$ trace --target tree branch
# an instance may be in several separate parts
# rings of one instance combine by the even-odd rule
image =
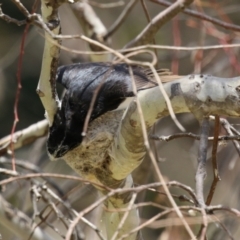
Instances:
[[[97,15],[92,7],[86,2],[78,2],[71,5],[71,10],[72,8],[73,12],[81,25],[84,31],[85,35],[92,39],[104,44],[109,45],[111,41],[108,37],[105,37],[107,30],[101,20]],[[92,61],[109,61],[111,58],[111,54],[103,55],[96,55],[92,54],[91,57]],[[90,49],[94,51],[99,51],[99,47],[95,45],[91,44],[89,44]]]
[[[226,81],[222,78],[219,78],[206,75],[192,75],[164,84],[165,90],[171,100],[172,107],[175,113],[186,112],[191,112],[198,118],[212,114],[219,114],[231,116],[239,116],[240,112],[238,108],[239,103],[233,99],[233,97],[239,100],[238,87],[240,83],[240,78],[233,78]],[[121,122],[121,126],[114,139],[114,141],[109,151],[112,161],[110,165],[110,168],[114,178],[119,179],[123,179],[136,167],[140,164],[146,152],[144,144],[141,126],[135,101],[133,102]],[[169,114],[162,94],[159,90],[159,88],[154,88],[140,92],[139,97],[143,111],[143,115],[147,129],[150,129],[156,120]],[[121,171],[119,168],[121,165]]]
[[[130,0],[127,4],[123,11],[122,11],[120,15],[117,19],[109,28],[107,32],[104,37],[105,38],[107,39],[108,38],[113,35],[113,33],[117,31],[118,27],[119,28],[126,18],[138,1],[139,0]]]
[[[208,117],[204,117],[201,124],[200,142],[199,144],[198,159],[197,157],[198,163],[197,169],[195,177],[196,185],[196,192],[197,198],[199,202],[200,207],[205,208],[205,203],[203,190],[204,180],[206,177],[206,165],[208,145],[208,138],[210,126]]]
[[[41,100],[43,105],[46,112],[46,117],[51,127],[54,117],[58,107],[58,98],[56,90],[56,85],[55,81],[57,68],[58,66],[58,62],[60,50],[59,46],[55,44],[54,45],[52,41],[48,41],[48,35],[45,31],[45,43],[42,64],[40,77],[37,89],[37,92]],[[53,34],[58,35],[60,32],[60,21],[58,17],[58,9],[59,5],[53,1],[42,0],[42,16],[45,23]],[[57,43],[60,44],[60,41]]]
[[[240,30],[240,26],[238,25],[228,23],[215,18],[209,16],[202,13],[200,13],[196,11],[188,9],[184,9],[183,12],[184,13],[195,18],[196,18],[209,22],[213,23],[215,25],[219,26],[228,30],[231,30],[239,32]],[[170,6],[172,3],[168,1],[164,0],[149,0],[152,2],[165,6]]]
[[[217,157],[217,151],[218,145],[219,131],[220,121],[219,116],[215,116],[215,123],[214,136],[214,140],[212,148],[212,160],[213,176],[213,180],[208,196],[206,201],[206,205],[210,205],[212,199],[214,194],[217,183],[220,179],[218,168]]]
[[[13,148],[16,149],[20,148],[26,145],[31,143],[37,139],[46,135],[48,131],[48,124],[47,120],[43,120],[41,121],[31,125],[28,127],[22,130],[15,132],[12,137],[13,141]],[[0,139],[0,156],[4,155],[5,154],[9,151],[11,151],[10,145],[11,143],[11,135],[10,135]]]
[[[128,48],[141,45],[146,44],[152,41],[155,35],[160,28],[162,26],[180,12],[183,11],[186,6],[190,5],[193,1],[194,0],[178,0],[151,20],[151,21],[140,34],[127,44],[124,48]]]

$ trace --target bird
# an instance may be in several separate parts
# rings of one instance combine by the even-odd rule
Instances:
[[[85,121],[90,107],[94,97],[95,97],[90,114],[89,123],[103,114],[109,111],[114,111],[127,108],[135,96],[132,83],[132,78],[129,71],[129,65],[125,63],[120,63],[116,64],[99,62],[91,63],[78,63],[60,66],[57,70],[56,78],[56,82],[62,85],[66,90],[60,106],[55,114],[53,123],[50,127],[47,143],[47,149],[49,154],[55,158],[61,158],[68,152],[80,145],[84,137],[82,133]],[[152,72],[138,65],[131,65],[134,81],[136,86],[137,92],[158,86],[156,81],[153,76]],[[176,79],[174,75],[166,69],[161,69],[157,71],[159,75],[163,77],[164,82]]]

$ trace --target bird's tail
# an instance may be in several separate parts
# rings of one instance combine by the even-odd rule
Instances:
[[[156,70],[158,75],[160,78],[162,82],[163,83],[170,82],[181,78],[183,76],[175,75],[168,69],[159,69],[157,70]],[[150,69],[146,71],[146,75],[152,80],[156,82],[156,80],[152,71]]]

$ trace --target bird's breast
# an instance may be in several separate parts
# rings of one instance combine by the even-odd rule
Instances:
[[[102,165],[106,159],[108,155],[107,151],[112,143],[115,136],[118,131],[118,128],[123,115],[123,111],[112,111],[104,114],[97,118],[89,124],[87,135],[79,146],[75,148],[68,152],[62,157],[66,162],[69,165],[79,174],[87,178],[89,176],[95,175],[97,171],[102,168]]]

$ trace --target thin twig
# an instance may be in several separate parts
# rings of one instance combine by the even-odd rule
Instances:
[[[163,215],[169,214],[169,213],[174,211],[174,209],[168,209],[170,210],[166,210],[161,212],[157,214],[153,217],[149,219],[143,223],[139,225],[139,226],[134,229],[132,229],[129,233],[125,234],[122,236],[121,237],[119,240],[120,240],[124,239],[128,237],[132,234],[138,231],[139,231],[153,222],[159,218],[165,216]]]
[[[94,105],[96,102],[99,92],[101,89],[105,81],[109,76],[111,73],[112,67],[110,67],[104,74],[102,79],[100,83],[94,91],[93,95],[91,99],[90,105],[88,109],[88,111],[86,117],[84,121],[84,124],[82,133],[81,133],[83,137],[85,137],[87,132],[89,122],[90,122],[91,115],[94,107]]]
[[[216,25],[226,29],[229,30],[231,30],[239,32],[240,30],[240,26],[238,25],[228,23],[217,19],[209,16],[202,13],[197,12],[193,10],[188,9],[184,9],[183,12],[184,13],[193,17],[206,21],[210,22]],[[151,1],[158,4],[165,6],[170,6],[172,3],[168,1],[162,0],[149,0]]]
[[[26,24],[28,22],[25,20],[18,20],[14,18],[12,18],[6,14],[3,13],[1,6],[1,3],[0,6],[0,18],[8,23],[13,23],[17,25],[17,26],[21,26]]]
[[[107,32],[104,37],[104,39],[106,39],[113,35],[113,33],[117,31],[118,27],[119,28],[126,18],[131,11],[133,7],[134,7],[138,0],[132,0],[128,2],[128,3],[117,19],[109,28]]]
[[[19,10],[27,17],[30,15],[29,11],[27,9],[22,3],[20,0],[12,0]]]
[[[222,125],[227,132],[230,136],[233,136],[233,131],[232,133],[233,128],[230,124],[226,119],[221,118],[221,119],[220,121]],[[240,144],[235,140],[234,139],[233,143],[235,147],[235,148],[240,156]]]
[[[3,174],[9,175],[12,176],[18,176],[19,174],[16,170],[12,170],[3,168],[0,168],[0,175]]]
[[[219,134],[220,120],[219,116],[215,116],[215,122],[214,135],[214,139],[212,149],[212,160],[213,176],[213,180],[208,196],[206,201],[206,205],[210,205],[212,199],[215,191],[216,186],[218,181],[220,181],[219,170],[218,172],[217,156],[218,138]]]
[[[197,135],[190,132],[186,133],[178,133],[166,136],[162,136],[150,135],[150,138],[154,140],[164,141],[167,142],[176,139],[184,137],[187,137],[192,138],[196,140],[200,140],[200,135]],[[227,140],[231,141],[236,140],[236,141],[240,141],[240,135],[235,135],[227,136],[229,135],[225,135],[223,136],[218,136],[218,141],[227,141]],[[208,137],[208,141],[214,141],[214,137]]]
[[[103,185],[99,183],[95,183],[95,182],[84,179],[80,177],[68,175],[61,174],[47,173],[29,173],[31,174],[26,174],[22,176],[13,177],[0,181],[0,186],[3,185],[4,185],[20,180],[26,180],[30,178],[48,177],[64,179],[68,179],[82,182],[83,183],[89,183],[94,185],[100,188],[108,190],[112,190],[106,186]]]
[[[49,235],[44,230],[39,227],[35,223],[31,223],[31,219],[23,212],[19,210],[8,202],[0,195],[0,221],[2,229],[4,229],[9,231],[14,234],[15,234],[16,238],[27,239],[28,239],[29,235],[33,235],[32,236],[31,240],[53,240],[53,238]],[[36,231],[33,230],[36,229]]]
[[[122,193],[121,194],[129,192],[137,192],[137,193],[145,190],[149,188],[155,187],[166,186],[176,185],[177,183],[176,181],[165,183],[163,178],[163,181],[155,183],[152,183],[136,187],[131,188],[127,188],[121,189],[122,188],[114,189],[104,196],[98,200],[93,203],[88,207],[81,212],[79,214],[73,221],[67,232],[66,236],[66,240],[70,240],[70,237],[74,228],[77,224],[81,218],[83,216],[94,209],[105,201],[112,196],[118,193]],[[194,235],[192,239],[196,239]],[[173,211],[176,211],[174,207]],[[182,219],[179,220],[182,222]],[[181,185],[183,184],[178,183]],[[0,183],[1,185],[1,181]]]
[[[208,222],[207,215],[205,209],[201,208],[202,218],[202,223],[201,227],[202,225],[200,232],[199,230],[199,235],[196,237],[200,236],[200,239],[198,240],[206,240],[206,234]]]
[[[33,142],[34,141],[38,138],[42,137],[46,135],[48,131],[48,124],[47,120],[43,120],[38,122],[37,122],[22,130],[20,130],[14,133],[13,136],[9,135],[1,139],[0,140],[0,156],[1,156],[5,154],[9,151],[10,151],[11,139],[12,138],[14,144],[13,145],[14,149],[17,149],[22,147]]]
[[[154,61],[151,63],[147,62],[135,61],[128,59],[127,56],[122,55],[121,53],[116,51],[111,48],[104,45],[98,42],[88,38],[86,36],[82,36],[82,39],[88,42],[92,43],[101,47],[106,50],[111,52],[112,53],[121,60],[127,63],[128,64],[135,64],[145,66],[150,68],[159,86],[159,88],[166,102],[170,115],[172,119],[176,125],[181,131],[185,131],[184,127],[181,124],[176,117],[172,107],[171,102],[164,88],[160,78],[155,68],[154,67]]]
[[[175,225],[176,226],[182,226],[182,222],[181,221],[179,218],[169,218],[158,220],[156,220],[174,211],[174,209],[167,209],[157,214],[151,218],[145,221],[140,225],[137,228],[133,229],[128,233],[122,236],[120,239],[123,239],[128,237],[135,232],[138,231],[147,226],[154,229],[157,229],[161,228]],[[205,219],[202,218],[204,217],[186,217],[188,224],[199,224],[203,222],[204,220],[206,223],[210,222],[214,222],[214,221],[211,216],[205,214]],[[182,206],[178,208],[181,210],[188,210],[186,211],[193,210],[202,213],[201,208],[185,206]]]
[[[154,49],[167,50],[176,51],[174,50],[183,51],[187,51],[210,50],[214,49],[233,48],[238,48],[240,47],[240,43],[235,43],[233,44],[221,44],[209,46],[196,46],[192,47],[186,46],[180,46],[160,45],[146,44],[141,46],[129,48],[130,49],[116,49],[115,51],[119,53],[126,53],[126,52],[142,50],[147,49]],[[109,54],[109,51],[81,51],[59,45],[54,39],[59,39],[80,38],[85,40],[86,36],[81,35],[55,35],[50,32],[49,35],[53,38],[47,38],[49,39],[47,40],[52,42],[63,50],[73,53],[86,55],[97,54],[101,55],[102,54]]]
[[[154,36],[162,26],[184,9],[184,8],[189,5],[194,1],[192,0],[178,0],[151,20],[151,21],[142,31],[142,32],[126,45],[124,48],[128,48],[145,44],[151,42]]]
[[[204,208],[205,208],[204,194],[203,192],[204,180],[206,176],[206,165],[207,155],[208,141],[209,127],[210,129],[209,121],[208,117],[204,117],[201,124],[201,131],[199,147],[198,154],[198,164],[196,173],[195,177],[196,183],[196,192],[197,198],[201,207]]]
[[[111,42],[106,38],[104,38],[104,37],[107,32],[107,30],[101,19],[99,18],[97,14],[91,6],[87,1],[80,1],[82,2],[77,2],[71,5],[71,10],[72,8],[73,12],[81,25],[85,35],[89,36],[89,37],[105,44],[107,45]],[[96,55],[92,55],[90,56],[92,61],[110,61],[108,60],[112,57],[111,56],[107,56],[101,55],[102,56],[97,56],[98,58],[96,59]],[[96,51],[100,50],[99,48],[94,45],[90,44],[89,45],[90,49],[94,51]]]
[[[16,171],[15,160],[14,141],[14,139],[13,139],[16,128],[19,121],[18,106],[20,97],[21,87],[22,89],[21,80],[22,66],[23,60],[25,43],[28,32],[30,25],[30,23],[27,23],[23,32],[23,33],[20,46],[20,54],[18,59],[17,68],[17,75],[16,73],[17,79],[17,87],[15,95],[14,108],[13,106],[14,114],[14,121],[12,125],[11,134],[11,139],[10,144],[12,159],[12,169]],[[28,11],[23,5],[20,1],[14,0],[13,0],[18,7],[26,16],[30,14],[29,13]],[[32,8],[32,12],[33,14],[36,10],[37,6],[37,1],[35,1]]]
[[[234,135],[233,132],[239,136],[240,136],[239,130],[238,132],[231,124],[230,126],[230,123],[226,120],[228,119],[220,118],[220,120],[221,124],[226,131],[230,136],[231,137],[235,136]],[[240,144],[236,141],[239,139],[233,139],[233,143],[236,150],[239,156],[240,156]],[[234,167],[236,163],[236,159],[232,159],[230,164],[233,168]],[[210,119],[213,120],[215,119],[214,116],[210,116]]]
[[[145,0],[142,0],[140,1],[146,17],[148,21],[149,24],[151,21],[150,15],[147,8],[146,3],[145,5]],[[155,46],[156,45],[156,41],[154,37],[152,40],[152,42]],[[158,56],[157,49],[154,49],[155,55]],[[158,65],[158,63],[156,66],[157,69]]]
[[[69,215],[71,215],[75,216],[75,211],[69,203],[64,201],[60,198],[50,189],[44,184],[42,184],[41,187],[41,191],[42,191],[44,196],[46,199],[45,201],[49,204],[53,205],[52,206],[52,210],[56,213],[57,217],[61,219],[63,216],[62,212],[57,208],[57,204],[60,204],[61,203],[68,211]],[[74,234],[79,236],[75,238],[78,240],[83,239],[85,239],[85,236],[81,229],[79,227],[75,230],[77,230]],[[56,205],[51,199],[49,203],[48,203],[49,199],[50,199],[48,195],[46,194],[48,194],[54,199],[58,202],[57,203]],[[67,229],[70,222],[70,220],[67,221],[69,222],[65,222],[63,218],[62,221],[64,221],[64,224],[67,225],[66,228]],[[83,222],[89,223],[89,221],[84,218],[82,218]],[[89,226],[91,227],[93,224],[90,223]],[[101,237],[99,238],[103,240],[102,236],[98,236]],[[95,230],[96,226],[94,229]],[[85,220],[87,221],[84,221]]]
[[[70,212],[75,216],[79,215],[78,214],[70,205],[69,203],[64,201],[59,197],[50,189],[45,185],[43,185],[42,188],[53,198],[60,203],[66,208],[67,208],[69,212]],[[99,238],[99,239],[103,240],[105,239],[102,234],[100,230],[92,223],[90,221],[83,217],[81,220],[87,225],[95,231]]]
[[[57,204],[54,203],[51,198],[48,194],[47,189],[48,189],[45,184],[40,184],[36,181],[32,179],[31,183],[32,183],[31,199],[33,208],[33,213],[32,222],[36,221],[37,216],[41,221],[37,223],[39,224],[36,226],[40,226],[41,224],[45,224],[49,226],[51,228],[63,238],[64,238],[64,234],[60,232],[58,228],[48,222],[47,220],[52,213],[55,213],[57,217],[62,223],[65,227],[67,230],[70,221],[63,214],[60,209],[57,208]],[[38,203],[40,199],[47,204],[44,208],[43,207],[40,212],[38,209]],[[84,239],[83,234],[81,234],[81,232],[77,239],[76,233],[77,234],[79,234],[75,232],[76,234],[74,234],[76,240],[78,239],[80,240]],[[31,235],[28,239],[29,240],[31,239]]]
[[[225,211],[237,216],[238,217],[240,217],[240,211],[238,209],[230,208],[226,207],[222,205],[216,205],[214,206],[207,206],[206,210],[209,212],[213,213],[217,211]]]

